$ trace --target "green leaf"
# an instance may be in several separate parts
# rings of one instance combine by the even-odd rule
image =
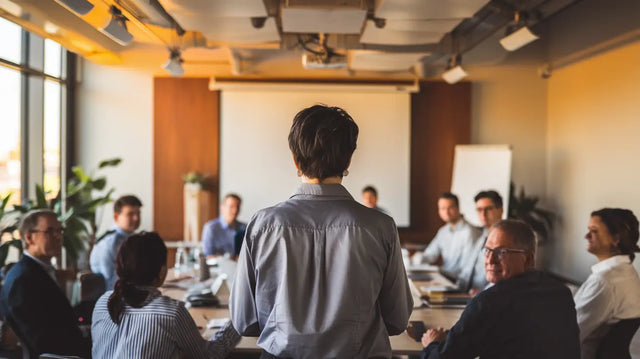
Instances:
[[[40,209],[44,209],[49,207],[48,206],[44,190],[42,186],[38,184],[37,183],[35,187],[36,193],[36,208]]]
[[[100,191],[104,189],[106,185],[106,179],[104,176],[93,181],[92,180],[92,184],[93,188]]]
[[[74,166],[72,169],[72,171],[81,183],[87,183],[90,179],[90,178],[85,172],[81,166]]]
[[[9,200],[13,193],[14,192],[9,192],[2,200],[1,207],[0,207],[3,213]],[[0,217],[1,219],[1,215]]]
[[[105,167],[109,167],[116,166],[123,160],[120,158],[114,158],[112,159],[104,160],[100,162],[98,168],[101,169]]]

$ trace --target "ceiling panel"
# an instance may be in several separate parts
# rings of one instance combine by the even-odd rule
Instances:
[[[169,0],[158,0],[167,12],[172,16],[176,13],[180,13],[186,15],[196,15],[207,16],[211,18],[234,17],[266,17],[267,13],[262,0]]]
[[[360,34],[366,15],[366,10],[362,9],[329,9],[307,8],[284,8],[282,11],[282,19],[283,31],[289,33],[331,33],[354,34]]]
[[[219,43],[237,43],[241,44],[254,43],[279,42],[280,38],[274,18],[268,18],[263,27],[258,30],[252,26],[250,18],[229,17],[219,18],[203,15],[194,15],[184,16],[184,13],[174,17],[185,29],[199,31],[206,37],[208,41]]]
[[[481,8],[490,1],[487,0],[377,0],[375,17],[387,19],[445,19],[466,18],[471,17]]]
[[[371,20],[367,20],[360,42],[367,44],[390,45],[421,45],[435,43],[439,42],[442,37],[446,32],[411,31],[398,31],[385,28],[377,28]]]
[[[430,55],[430,53],[388,53],[376,51],[364,51],[358,50],[349,52],[349,68],[353,70],[378,71],[392,72],[407,71],[424,57]]]
[[[385,29],[401,31],[420,31],[446,33],[449,32],[455,28],[463,19],[448,19],[426,20],[408,20],[388,19],[386,22]]]

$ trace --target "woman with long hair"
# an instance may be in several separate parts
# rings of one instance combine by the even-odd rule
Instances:
[[[107,358],[171,358],[179,354],[192,358],[224,358],[238,341],[239,336],[229,324],[221,329],[212,340],[208,341],[202,338],[195,323],[183,303],[162,295],[158,289],[164,282],[167,272],[166,258],[167,250],[163,240],[155,232],[144,232],[129,236],[122,244],[116,256],[116,271],[119,278],[114,286],[114,290],[106,293],[98,300],[93,313],[92,330],[93,345],[92,354],[94,359]]]
[[[638,220],[631,210],[616,208],[604,208],[591,213],[588,227],[588,232],[585,237],[588,242],[587,251],[598,258],[598,263],[591,267],[592,273],[575,294],[575,299],[580,336],[582,355],[582,359],[592,359],[596,357],[596,351],[601,339],[605,336],[612,325],[624,319],[640,318],[640,279],[632,263],[635,257],[634,253],[640,251],[637,243],[640,236]]]

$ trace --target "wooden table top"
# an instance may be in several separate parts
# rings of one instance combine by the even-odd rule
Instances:
[[[424,321],[426,328],[435,328],[439,327],[448,328],[452,327],[457,321],[462,313],[462,309],[453,309],[431,308],[422,307],[420,308],[414,308],[409,321]],[[201,330],[203,337],[210,338],[215,334],[216,329],[206,329],[206,325],[209,320],[216,318],[229,318],[230,314],[227,305],[220,308],[202,307],[191,307],[189,311],[196,324]],[[415,341],[406,331],[399,335],[390,337],[391,348],[394,355],[402,355],[419,354],[423,347],[420,342]],[[258,353],[262,351],[257,345],[257,337],[242,337],[234,351],[240,353],[245,352]],[[185,290],[170,285],[167,287],[160,288],[163,294],[178,300],[184,300]],[[195,279],[186,279],[180,283],[191,282],[195,283]],[[416,287],[424,286],[426,282],[416,282]],[[167,278],[172,278],[170,274]]]

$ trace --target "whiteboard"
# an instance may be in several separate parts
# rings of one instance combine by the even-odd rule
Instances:
[[[459,199],[461,212],[469,222],[477,226],[480,225],[476,214],[474,198],[477,193],[484,190],[496,190],[503,198],[503,218],[507,219],[511,173],[512,152],[510,145],[456,145],[455,150],[451,192],[457,195]]]
[[[405,93],[338,92],[316,91],[290,91],[223,90],[221,94],[220,121],[220,185],[221,197],[228,192],[238,193],[243,199],[239,220],[247,221],[255,211],[278,203],[288,199],[300,183],[288,144],[288,135],[295,114],[304,108],[320,103],[344,108],[360,127],[356,150],[353,155],[348,176],[343,178],[343,184],[357,202],[361,202],[361,189],[371,184],[378,189],[378,205],[386,210],[400,227],[409,226],[410,180],[410,95]]]

